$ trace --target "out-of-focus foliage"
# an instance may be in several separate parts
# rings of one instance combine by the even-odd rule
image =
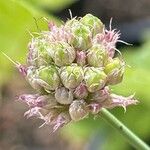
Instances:
[[[52,11],[60,10],[64,8],[70,4],[71,4],[76,0],[26,0],[28,1],[34,5],[36,5],[36,6],[48,9]]]
[[[39,27],[39,29],[43,30],[47,29],[47,24],[42,17],[48,17],[52,19],[55,19],[51,16],[50,16],[44,12],[39,9],[35,9],[31,4],[24,1],[11,0],[5,1],[6,0],[1,0],[0,3],[0,51],[2,51],[15,60],[16,60],[22,63],[25,61],[25,57],[27,50],[27,44],[31,37],[31,36],[28,32],[28,31],[32,32],[34,31],[38,32],[38,30],[36,27],[36,23],[34,19],[34,16],[37,20],[37,23]],[[12,63],[6,59],[2,53],[0,53],[0,83],[3,81],[8,79],[11,75],[14,69],[14,65],[10,64]]]
[[[133,106],[128,108],[126,113],[124,113],[122,109],[116,109],[112,111],[118,118],[122,121],[133,131],[140,136],[140,137],[148,142],[150,138],[150,121],[149,117],[150,111],[150,104],[149,100],[150,96],[150,61],[150,41],[146,41],[144,45],[138,48],[131,47],[126,49],[124,49],[123,55],[127,63],[130,67],[127,66],[124,81],[120,84],[118,86],[112,87],[114,91],[115,92],[119,94],[128,95],[135,93],[136,97],[139,101],[140,102],[137,106]],[[129,146],[126,142],[122,136],[120,136],[118,132],[112,129],[109,125],[105,124],[101,118],[96,118],[98,119],[94,120],[90,119],[84,120],[78,123],[70,125],[66,128],[64,128],[64,133],[68,132],[69,138],[71,134],[71,136],[74,141],[78,142],[83,140],[84,141],[88,139],[93,133],[96,130],[105,130],[106,134],[105,141],[103,145],[99,145],[101,148],[106,149],[113,150],[120,149],[125,150],[129,148]],[[99,134],[99,138],[101,138],[101,131]]]
[[[34,18],[34,17],[38,19],[38,23],[39,29],[43,30],[47,29],[47,25],[40,17],[48,17],[51,19],[55,19],[51,16],[50,16],[44,12],[39,8],[49,8],[50,10],[54,10],[61,9],[71,3],[74,0],[25,0],[0,0],[0,51],[4,52],[13,59],[18,61],[24,63],[27,50],[27,44],[31,37],[27,30],[32,32],[34,31],[38,32]],[[150,111],[150,50],[150,41],[147,41],[142,47],[136,48],[132,47],[125,49],[123,55],[127,63],[131,68],[127,67],[127,69],[124,80],[121,84],[114,88],[114,91],[119,94],[129,95],[135,93],[137,98],[141,102],[136,106],[132,106],[128,108],[125,114],[122,109],[116,109],[111,112],[127,125],[130,129],[136,133],[142,138],[148,142],[150,138],[150,121],[149,117]],[[73,145],[78,144],[88,143],[90,138],[95,135],[95,132],[98,132],[99,136],[97,137],[100,144],[98,148],[102,150],[121,150],[127,150],[129,146],[122,136],[120,136],[118,132],[114,130],[102,120],[99,115],[98,119],[89,118],[84,120],[80,122],[69,125],[62,130],[62,133]],[[4,57],[0,52],[0,86],[3,81],[8,81],[9,87],[12,82],[8,80],[12,76],[15,69],[11,62]],[[10,103],[7,115],[9,116],[11,111],[15,110],[16,103],[13,107]],[[3,105],[4,110],[3,114],[6,114],[6,110]],[[103,143],[101,143],[101,136],[103,136]],[[41,137],[42,134],[40,133],[37,137]],[[12,89],[16,89],[14,84]],[[38,132],[41,132],[41,130],[37,128]],[[26,121],[22,122],[25,126]],[[104,136],[101,131],[105,132]],[[8,117],[4,115],[4,119]],[[96,146],[92,149],[96,150]],[[17,123],[20,124],[20,119]],[[8,139],[5,134],[5,136],[8,142]],[[5,92],[8,94],[9,90]],[[4,98],[0,96],[0,99]],[[10,128],[11,131],[15,131]],[[43,138],[44,140],[49,138]],[[19,109],[21,109],[19,104]],[[10,118],[12,123],[11,116]],[[16,125],[14,122],[14,126]],[[5,127],[7,129],[6,124]]]

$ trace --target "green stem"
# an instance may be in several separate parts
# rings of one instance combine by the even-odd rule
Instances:
[[[101,115],[105,121],[106,120],[108,122],[123,135],[128,141],[132,146],[138,150],[150,150],[150,147],[145,143],[137,136],[130,130],[121,122],[113,115],[108,111],[104,108],[101,111]]]

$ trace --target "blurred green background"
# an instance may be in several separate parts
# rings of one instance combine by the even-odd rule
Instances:
[[[39,129],[38,127],[42,122],[32,119],[28,120],[22,116],[27,107],[15,101],[16,97],[15,96],[20,94],[32,91],[29,86],[18,72],[14,65],[0,52],[0,150],[78,150],[131,150],[133,149],[122,136],[101,118],[100,115],[94,119],[91,117],[82,121],[68,125],[56,133],[50,134],[49,128],[45,127]],[[62,21],[59,20],[56,12],[65,9],[77,1],[73,0],[19,0],[0,0],[0,51],[4,52],[14,60],[25,64],[25,60],[27,51],[27,45],[31,38],[30,32],[38,32],[41,30],[47,30],[47,22],[42,18],[46,17],[50,20],[56,21],[58,24]],[[127,67],[124,79],[122,83],[112,88],[114,92],[127,96],[135,93],[136,97],[140,102],[137,106],[128,107],[126,113],[120,108],[113,109],[111,112],[133,131],[149,144],[150,144],[150,73],[150,38],[148,30],[143,30],[141,40],[142,41],[140,45],[136,46],[121,47],[121,50],[126,61],[131,67]],[[67,17],[70,11],[66,15]]]

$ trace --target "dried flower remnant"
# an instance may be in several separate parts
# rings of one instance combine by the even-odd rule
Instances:
[[[119,40],[120,34],[118,31],[111,29],[111,24],[109,30],[105,28],[104,24],[96,17],[90,14],[88,14],[81,18],[73,18],[59,27],[52,22],[49,23],[49,31],[42,31],[38,37],[33,38],[29,44],[29,50],[26,68],[22,65],[15,64],[19,70],[30,84],[37,92],[36,94],[24,94],[19,96],[19,100],[26,103],[29,107],[29,110],[25,114],[28,118],[34,116],[43,120],[44,122],[42,126],[46,124],[52,126],[54,131],[72,121],[78,121],[87,117],[89,113],[96,115],[100,112],[102,108],[113,108],[121,105],[125,110],[128,105],[137,104],[138,100],[135,100],[133,96],[125,97],[113,93],[108,85],[115,85],[121,82],[123,78],[125,68],[125,64],[124,60],[114,56],[116,48],[116,44]]]

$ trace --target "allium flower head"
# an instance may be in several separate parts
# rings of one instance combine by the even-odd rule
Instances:
[[[49,125],[53,127],[53,131],[55,131],[59,128],[72,121],[78,121],[84,118],[88,117],[89,113],[96,115],[100,112],[102,108],[113,108],[121,105],[125,109],[129,105],[138,103],[133,97],[134,96],[125,97],[112,93],[109,85],[115,85],[121,82],[123,78],[125,67],[125,63],[123,59],[116,56],[114,57],[117,42],[119,41],[120,33],[115,30],[110,29],[106,29],[100,19],[90,14],[88,14],[80,18],[73,18],[59,27],[52,22],[48,23],[49,31],[42,31],[38,37],[34,37],[29,44],[29,49],[26,66],[21,65],[16,63],[16,65],[19,70],[25,77],[31,86],[36,90],[37,94],[24,94],[18,97],[19,100],[26,103],[29,107],[29,110],[25,114],[28,118],[34,116],[44,121],[42,125]]]

